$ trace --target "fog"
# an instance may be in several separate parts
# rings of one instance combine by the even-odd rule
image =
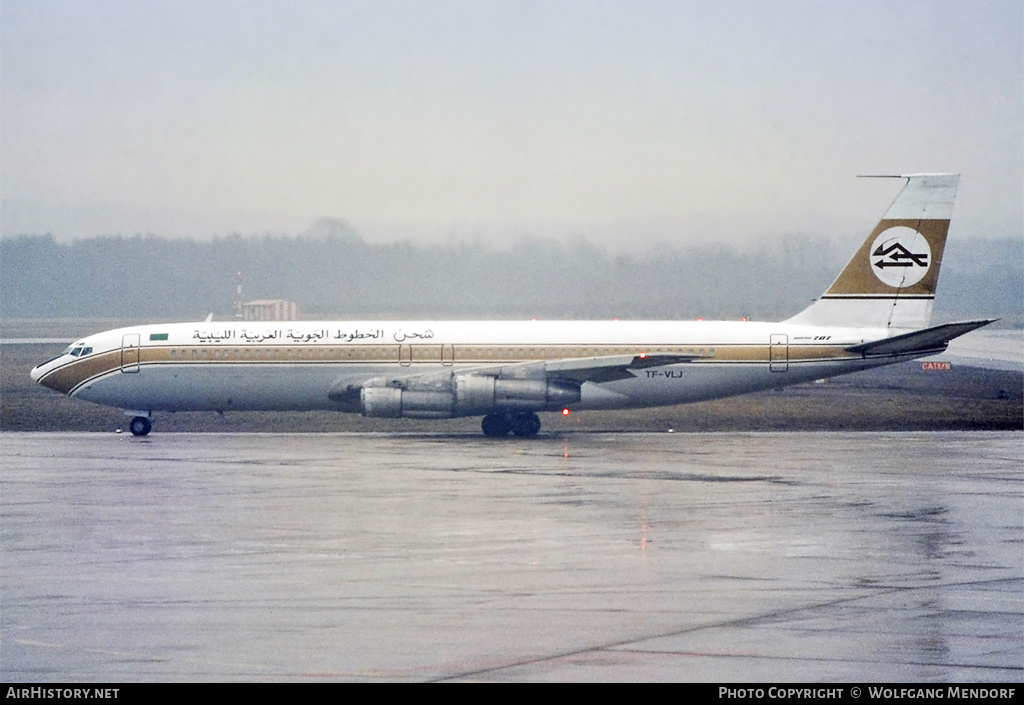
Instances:
[[[898,182],[853,179],[858,174],[961,172],[955,223],[967,237],[1019,236],[1024,230],[1024,7],[1020,1],[868,0],[832,3],[790,0],[784,9],[757,0],[610,2],[335,0],[219,0],[213,3],[123,0],[3,0],[0,4],[0,183],[0,236],[52,233],[59,242],[105,234],[148,233],[205,240],[235,232],[297,234],[320,216],[339,216],[356,225],[366,242],[444,245],[450,235],[494,245],[532,235],[558,238],[575,233],[618,252],[624,240],[647,251],[663,240],[684,248],[718,239],[755,245],[781,231],[839,236],[862,219],[876,219],[898,190]]]
[[[5,319],[33,317],[111,317],[162,320],[197,320],[212,312],[221,320],[232,317],[237,283],[241,282],[243,299],[286,299],[298,302],[301,318],[513,318],[736,319],[779,320],[797,312],[825,290],[860,243],[859,238],[840,244],[822,237],[790,234],[750,247],[707,245],[683,247],[663,245],[635,255],[612,252],[582,240],[571,244],[548,239],[525,239],[502,249],[476,244],[423,245],[406,242],[373,245],[342,221],[329,220],[298,236],[228,236],[200,242],[154,236],[109,236],[62,242],[47,234],[0,239],[0,314]],[[949,239],[935,310],[948,316],[998,316],[1019,324],[1024,306],[1024,242],[1017,238],[960,241]]]

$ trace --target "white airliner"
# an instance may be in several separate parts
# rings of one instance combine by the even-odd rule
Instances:
[[[993,321],[977,320],[928,327],[959,174],[912,174],[887,212],[825,294],[792,318],[777,323],[708,321],[502,321],[212,322],[145,325],[108,331],[82,339],[31,371],[33,380],[69,396],[126,410],[133,435],[147,435],[154,411],[335,410],[375,417],[444,418],[481,415],[485,436],[534,436],[542,425],[536,412],[647,407],[707,400],[835,376],[942,352],[950,340]]]

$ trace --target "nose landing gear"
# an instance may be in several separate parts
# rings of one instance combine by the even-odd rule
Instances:
[[[148,435],[152,428],[152,424],[149,418],[141,416],[134,416],[129,424],[129,429],[134,436],[144,436]]]

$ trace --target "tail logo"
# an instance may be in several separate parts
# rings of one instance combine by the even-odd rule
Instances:
[[[927,241],[920,233],[911,228],[903,226],[895,226],[880,233],[874,241],[870,250],[871,268],[877,278],[888,286],[896,288],[911,286],[921,281],[928,272],[932,253]]]

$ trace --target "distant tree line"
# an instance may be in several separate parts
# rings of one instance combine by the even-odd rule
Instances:
[[[565,244],[550,240],[524,241],[502,250],[477,244],[419,245],[408,243],[368,244],[349,228],[335,223],[302,236],[227,236],[201,242],[152,236],[98,237],[60,243],[47,234],[0,239],[0,315],[7,318],[46,317],[134,317],[160,319],[197,319],[212,311],[222,320],[230,316],[239,271],[245,299],[288,299],[298,302],[302,318],[384,316],[455,317],[692,319],[697,317],[775,319],[796,313],[829,285],[855,247],[839,248],[827,239],[794,235],[746,249],[725,246],[657,247],[640,254],[613,254],[587,243]],[[967,315],[1015,316],[1019,321],[1024,305],[1024,243],[1019,239],[949,241],[936,309]]]

